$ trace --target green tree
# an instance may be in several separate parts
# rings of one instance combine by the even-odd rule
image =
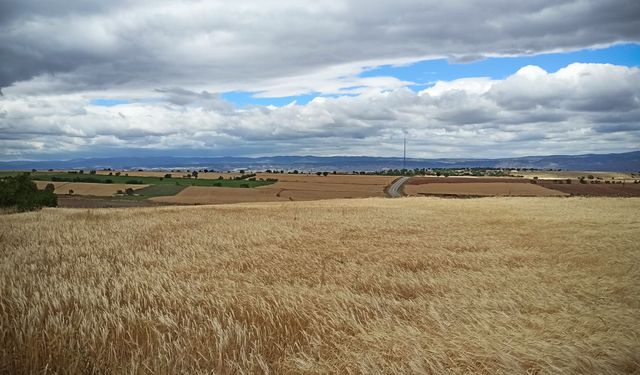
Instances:
[[[38,209],[44,206],[54,207],[57,206],[57,197],[53,192],[55,188],[53,184],[49,184],[44,190],[38,190],[37,186],[26,173],[22,175],[6,177],[0,181],[0,207],[15,207],[20,211],[25,211]]]

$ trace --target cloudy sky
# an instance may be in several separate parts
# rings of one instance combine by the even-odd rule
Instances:
[[[33,159],[61,159],[90,156],[177,155],[188,156],[345,155],[399,156],[406,135],[411,157],[499,157],[529,155],[619,152],[640,150],[640,0],[534,0],[524,1],[406,0],[382,1],[346,0],[304,1],[300,0],[172,1],[148,0],[75,1],[2,0],[0,10],[0,160]]]

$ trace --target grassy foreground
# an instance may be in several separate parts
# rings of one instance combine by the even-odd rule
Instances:
[[[81,210],[55,209],[0,217],[0,373],[153,373],[168,374],[202,372],[229,373],[624,373],[640,372],[640,199],[590,198],[490,198],[467,200],[442,200],[433,198],[375,199],[259,204],[207,207],[171,207]]]

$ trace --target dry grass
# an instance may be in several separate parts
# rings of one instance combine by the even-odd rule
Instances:
[[[2,216],[0,226],[0,373],[122,373],[135,374],[220,373],[490,373],[638,373],[640,369],[640,198],[488,198],[469,200],[446,200],[434,198],[374,199],[359,200],[271,203],[208,207],[175,207],[85,210],[55,209]]]
[[[41,181],[34,181],[40,190],[45,188],[48,184],[53,183],[55,187],[55,193],[61,195],[68,194],[69,190],[73,190],[74,195],[99,196],[111,196],[116,194],[119,190],[124,192],[128,188],[132,188],[135,190],[150,186],[148,185],[117,184],[93,183],[59,182]]]
[[[404,186],[405,193],[409,195],[419,195],[423,194],[432,195],[462,195],[485,196],[537,196],[541,197],[554,196],[565,196],[569,194],[563,192],[546,188],[535,184],[527,183],[509,183],[492,182],[488,183],[432,183],[416,185],[408,184]]]

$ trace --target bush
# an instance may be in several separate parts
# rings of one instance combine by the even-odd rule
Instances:
[[[170,179],[168,178],[172,178],[172,174],[168,174],[170,173],[166,174],[165,173],[164,178]]]
[[[24,174],[18,176],[5,178],[0,181],[0,207],[15,207],[19,211],[26,211],[39,209],[44,206],[51,207],[57,206],[57,197],[54,193],[55,188],[52,184],[48,184],[44,190],[38,190],[37,185],[32,181],[28,175]]]
[[[126,188],[125,191],[125,193],[128,195],[133,195],[134,193],[134,189],[129,187],[130,188]]]

